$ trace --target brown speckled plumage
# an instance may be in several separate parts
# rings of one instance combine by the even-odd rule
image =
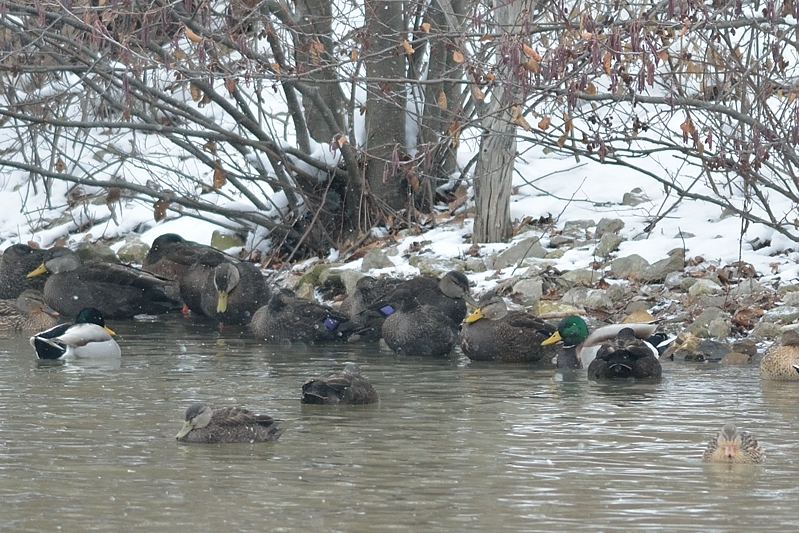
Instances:
[[[755,437],[736,428],[734,424],[728,423],[721,430],[708,444],[702,456],[703,462],[730,463],[745,464],[743,463],[762,463],[766,456]]]
[[[9,331],[15,331],[36,332],[46,330],[57,325],[56,317],[58,313],[51,309],[45,301],[43,294],[39,291],[29,289],[22,292],[16,300],[0,300],[0,330]]]
[[[270,416],[256,414],[246,409],[237,407],[227,407],[212,409],[201,403],[195,403],[188,407],[186,411],[184,427],[176,437],[178,441],[189,443],[251,443],[276,441],[285,429],[277,427],[275,420]]]
[[[357,364],[349,363],[342,372],[329,372],[307,380],[303,385],[301,402],[307,404],[350,404],[355,405],[377,403],[379,399],[379,395],[370,383],[361,375],[360,368]]]
[[[760,363],[760,374],[763,379],[789,381],[799,381],[799,372],[794,365],[799,365],[799,329],[792,329],[784,332],[779,343],[774,345],[767,350]]]

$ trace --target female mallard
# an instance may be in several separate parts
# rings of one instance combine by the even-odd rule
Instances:
[[[702,456],[703,462],[730,463],[762,463],[766,456],[755,437],[736,428],[734,424],[728,423],[721,430],[708,444]]]
[[[348,363],[342,372],[329,372],[307,380],[302,387],[301,403],[308,404],[348,404],[355,405],[377,403],[379,399],[379,395],[373,387],[361,374],[359,365],[352,363]]]
[[[760,363],[760,374],[763,379],[789,381],[799,381],[799,328],[785,330],[781,337],[779,344],[775,344],[767,350]]]
[[[274,341],[312,343],[341,340],[346,340],[356,329],[347,317],[329,307],[301,298],[296,297],[292,291],[284,289],[273,294],[268,303],[257,310],[253,315],[248,327],[256,338]]]
[[[111,335],[115,333],[105,325],[104,317],[100,311],[94,308],[85,308],[78,314],[74,323],[59,325],[37,334],[30,338],[30,343],[34,348],[38,358],[43,359],[106,358],[121,357],[121,349]]]
[[[440,308],[429,305],[422,305],[417,298],[417,294],[406,289],[395,292],[395,297],[399,304],[399,308],[386,318],[381,328],[382,336],[388,346],[396,353],[400,355],[423,356],[445,356],[449,354],[458,338],[458,326]]]
[[[589,364],[587,373],[590,380],[616,379],[659,379],[662,374],[662,367],[651,346],[646,341],[638,339],[632,328],[626,327],[621,330],[613,341],[603,344],[599,349],[594,360]]]
[[[553,347],[544,347],[540,345],[556,331],[554,327],[535,316],[522,311],[508,311],[505,301],[501,296],[493,295],[486,300],[481,300],[479,307],[465,319],[460,335],[461,347],[466,356],[475,361],[495,361],[512,363],[545,361],[550,362],[557,352]]]
[[[563,346],[557,358],[557,368],[587,368],[596,356],[600,346],[607,341],[614,340],[622,329],[629,328],[633,330],[636,338],[645,340],[651,337],[657,328],[657,324],[647,323],[613,324],[599,328],[589,334],[585,321],[580,316],[570,316],[561,320],[555,333],[541,344],[548,345],[563,341]],[[658,352],[652,346],[653,356]]]
[[[281,436],[284,430],[276,425],[276,421],[271,416],[255,414],[246,409],[237,407],[227,407],[212,410],[203,403],[194,403],[187,408],[185,415],[185,422],[183,427],[176,437],[177,441],[189,443],[250,443],[275,441]]]
[[[20,331],[31,332],[40,331],[51,328],[57,325],[56,317],[58,313],[48,306],[41,291],[28,289],[22,292],[15,301],[5,300],[0,300],[0,330],[9,331]]]
[[[180,282],[180,293],[187,307],[194,312],[198,312],[227,325],[249,324],[254,312],[269,300],[270,291],[260,270],[254,264],[242,262],[233,262],[227,258],[211,253],[207,253],[191,266]]]
[[[41,249],[31,247],[24,244],[15,244],[6,249],[0,259],[0,299],[15,299],[25,290],[29,289],[42,291],[47,278],[29,278],[25,276],[43,262],[45,251]]]
[[[142,264],[143,269],[156,275],[174,281],[179,281],[187,272],[192,265],[206,255],[218,256],[220,262],[226,260],[226,255],[210,246],[203,245],[192,241],[187,241],[179,235],[172,233],[166,233],[156,238]]]
[[[67,248],[57,247],[46,250],[42,265],[29,273],[29,277],[37,276],[46,272],[51,272],[44,287],[45,298],[52,308],[64,315],[71,316],[77,315],[83,308],[93,307],[101,311],[104,316],[110,318],[131,318],[138,314],[161,314],[175,308],[176,303],[165,294],[164,289],[166,281],[142,270],[120,264],[95,261],[83,263],[75,252]]]

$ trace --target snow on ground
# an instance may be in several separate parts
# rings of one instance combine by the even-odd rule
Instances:
[[[740,260],[752,264],[766,280],[778,278],[783,282],[794,282],[799,278],[798,253],[790,250],[795,244],[771,229],[753,225],[741,236],[741,220],[733,216],[724,217],[720,207],[685,199],[647,234],[643,229],[661,212],[678,200],[674,195],[668,196],[661,185],[643,175],[622,167],[601,164],[528,149],[517,161],[515,183],[519,192],[512,197],[511,218],[552,216],[559,229],[569,220],[619,218],[626,223],[620,234],[626,239],[615,254],[621,256],[637,254],[652,262],[665,258],[670,250],[684,247],[688,258],[698,256],[723,265]],[[41,182],[35,189],[20,172],[4,175],[0,199],[4,208],[0,214],[0,250],[16,243],[34,241],[43,247],[49,247],[59,238],[70,234],[69,242],[123,237],[136,232],[148,245],[162,233],[173,232],[207,245],[217,225],[187,216],[173,218],[157,223],[152,219],[152,206],[146,202],[127,200],[117,211],[116,222],[111,218],[109,208],[103,203],[81,206],[69,212],[63,198],[68,185],[56,183],[54,189],[58,196],[48,205]],[[420,236],[407,237],[397,245],[399,250],[406,250],[412,241],[432,241],[432,252],[443,259],[465,256],[472,243],[465,237],[471,233],[472,218],[442,224]],[[562,271],[589,267],[595,260],[593,246],[572,248],[555,261],[555,267]],[[390,257],[396,267],[373,272],[404,276],[418,273],[401,254]],[[480,290],[488,288],[500,278],[511,275],[511,268],[497,278],[494,272],[469,274]],[[636,206],[622,205],[623,196],[637,188],[646,200]],[[481,244],[481,253],[487,254],[505,249],[509,243]],[[38,231],[43,221],[59,218],[64,223]],[[88,230],[78,232],[77,227],[90,219],[98,222]],[[750,242],[771,241],[770,245],[755,251]],[[546,245],[550,236],[543,229],[539,234]],[[789,210],[791,206],[780,206],[776,201],[771,208]],[[348,265],[360,269],[360,259]]]

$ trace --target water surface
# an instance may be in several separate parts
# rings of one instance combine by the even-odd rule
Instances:
[[[231,328],[220,334],[210,326],[177,316],[151,323],[114,323],[124,355],[118,364],[57,363],[36,360],[25,336],[0,336],[0,524],[13,531],[119,531],[141,526],[152,532],[177,527],[198,531],[374,532],[387,531],[782,531],[799,529],[796,435],[799,383],[761,383],[755,366],[733,367],[665,363],[663,380],[658,384],[591,383],[584,376],[560,378],[553,368],[469,363],[465,357],[437,360],[398,357],[377,346],[289,346],[260,343]],[[196,400],[216,406],[239,405],[280,418],[286,431],[277,444],[185,445],[174,442],[186,407]],[[346,361],[357,361],[382,397],[378,406],[339,407],[301,406],[298,398],[302,381],[317,373],[341,367]],[[699,462],[706,442],[728,420],[756,434],[768,456],[763,465],[728,468]]]

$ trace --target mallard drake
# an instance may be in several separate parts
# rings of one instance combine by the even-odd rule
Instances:
[[[188,241],[179,235],[172,233],[166,233],[156,238],[142,264],[143,269],[163,278],[175,281],[179,281],[187,272],[190,267],[199,260],[206,256],[216,256],[220,262],[231,259],[222,252],[210,246],[200,244],[192,241]]]
[[[460,343],[464,354],[472,360],[481,361],[494,361],[514,363],[524,362],[551,361],[557,351],[554,346],[541,346],[557,329],[535,316],[523,311],[509,311],[504,299],[497,295],[491,295],[480,301],[479,307],[466,318],[460,333]]]
[[[764,461],[765,455],[761,447],[754,436],[739,430],[733,423],[727,423],[721,430],[708,444],[702,456],[703,462],[730,463],[760,463]]]
[[[205,315],[227,325],[248,324],[257,309],[268,302],[271,293],[261,272],[254,264],[242,262],[232,262],[229,258],[208,252],[192,265],[180,281],[180,294],[187,307],[193,312]]]
[[[399,303],[399,307],[385,319],[381,330],[383,338],[388,346],[396,353],[400,355],[421,356],[445,356],[449,354],[458,339],[458,326],[440,308],[429,305],[422,305],[417,298],[417,294],[406,289],[397,290],[394,296]]]
[[[187,408],[185,415],[185,422],[183,427],[176,437],[177,441],[189,443],[248,443],[276,441],[285,430],[276,426],[276,420],[269,416],[256,414],[246,409],[237,407],[226,407],[213,410],[202,403],[194,403]]]
[[[57,325],[56,317],[58,313],[48,306],[42,293],[36,290],[29,289],[24,291],[14,300],[0,300],[0,330],[9,331],[18,331],[35,332],[51,328]]]
[[[359,365],[352,363],[348,363],[342,372],[332,371],[307,380],[302,387],[301,403],[308,404],[350,404],[355,405],[377,403],[379,399],[379,395],[370,383],[362,376]]]
[[[268,303],[257,310],[253,315],[248,327],[256,338],[273,341],[312,343],[331,341],[346,341],[350,335],[356,332],[357,328],[346,316],[327,306],[298,297],[290,290],[283,289],[273,294]]]
[[[596,356],[597,351],[602,344],[615,338],[622,329],[629,328],[633,330],[636,338],[645,340],[651,337],[657,328],[657,324],[648,323],[613,324],[598,328],[589,335],[588,326],[580,316],[570,316],[561,320],[555,333],[543,342],[542,345],[548,345],[563,342],[562,348],[557,357],[557,368],[587,368]],[[657,349],[652,347],[653,355],[657,355]]]
[[[29,339],[39,359],[106,358],[121,357],[121,349],[112,336],[114,332],[105,325],[104,317],[98,309],[92,308],[84,308],[77,316],[74,323],[59,325],[37,334]]]
[[[43,262],[45,250],[34,248],[24,244],[15,244],[6,249],[0,259],[0,299],[15,299],[25,290],[29,289],[42,291],[46,281],[46,277],[29,278],[25,276]]]
[[[52,308],[64,315],[75,316],[85,307],[93,307],[100,310],[106,318],[131,318],[138,314],[161,314],[175,308],[177,303],[168,297],[164,291],[166,281],[142,270],[120,264],[96,261],[82,262],[74,251],[63,247],[57,247],[46,250],[43,263],[27,275],[32,277],[51,272],[44,287],[45,298]]]
[[[799,381],[799,329],[789,329],[783,332],[779,343],[772,346],[767,350],[760,363],[760,374],[763,379],[789,381]]]
[[[626,327],[621,330],[613,341],[602,344],[598,351],[594,360],[589,364],[587,373],[590,380],[616,379],[659,379],[662,374],[662,367],[651,346],[645,341],[637,338],[632,328]]]

